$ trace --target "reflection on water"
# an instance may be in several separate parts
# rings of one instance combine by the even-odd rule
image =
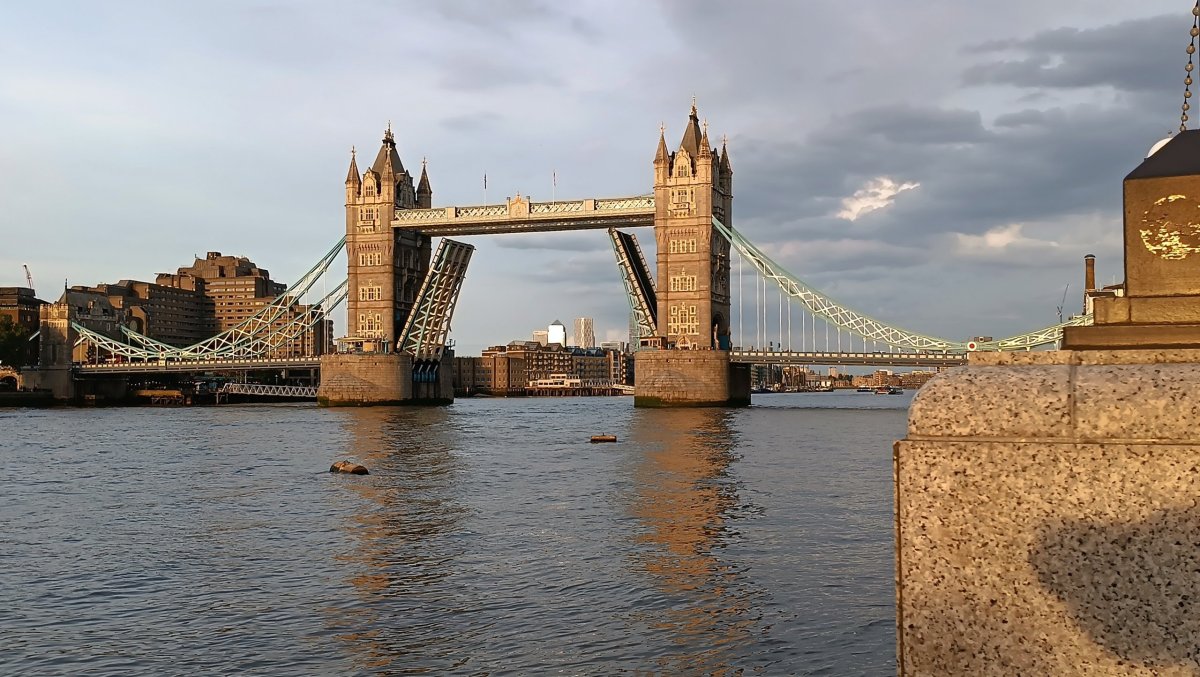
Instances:
[[[0,500],[0,530],[0,673],[198,674],[576,674],[887,674],[894,671],[890,442],[904,433],[903,399],[835,394],[773,395],[741,410],[633,410],[627,398],[478,399],[443,408],[320,409],[297,405],[175,409],[91,409],[0,413],[0,471],[10,478]],[[346,457],[369,466],[367,477],[329,474],[329,464]],[[618,435],[618,444],[588,444],[598,432]]]
[[[631,558],[645,570],[670,602],[642,614],[646,623],[670,635],[674,650],[656,658],[656,667],[667,674],[722,674],[745,659],[744,646],[752,641],[751,632],[759,616],[752,611],[752,587],[741,567],[720,560],[716,553],[739,536],[728,524],[738,500],[737,487],[727,472],[734,459],[735,435],[730,425],[731,412],[722,409],[694,409],[670,411],[636,411],[631,432],[642,456],[635,475],[635,497],[630,507],[644,528],[633,534],[634,550]]]
[[[456,664],[460,637],[446,627],[436,608],[436,600],[422,600],[422,604],[435,604],[422,615],[396,614],[389,598],[413,595],[453,574],[456,559],[462,552],[462,545],[449,538],[466,512],[454,495],[458,462],[453,455],[455,430],[446,425],[448,415],[444,408],[381,408],[349,410],[342,426],[348,437],[347,455],[366,465],[372,474],[365,477],[338,477],[355,499],[343,527],[349,547],[335,554],[336,560],[353,565],[347,580],[358,594],[354,604],[327,609],[327,625],[344,644],[348,655],[357,668],[371,671],[404,672],[403,660],[419,654],[423,665],[418,671],[427,671],[431,663],[445,661],[448,668]],[[448,618],[456,610],[445,608]]]

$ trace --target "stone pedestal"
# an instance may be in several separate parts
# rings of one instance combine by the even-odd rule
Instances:
[[[635,354],[635,407],[679,407],[746,406],[750,405],[750,373],[748,365],[731,363],[729,351],[709,350],[642,350]]]
[[[973,354],[969,365],[935,377],[919,392],[912,405],[907,436],[894,449],[896,538],[898,669],[900,675],[1192,675],[1200,673],[1200,381],[1200,350],[1124,350]]]
[[[412,358],[406,353],[334,353],[321,356],[321,381],[318,391],[318,405],[323,406],[360,406],[404,404],[412,400]]]

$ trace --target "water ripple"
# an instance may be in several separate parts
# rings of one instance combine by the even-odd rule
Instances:
[[[0,469],[10,481],[0,496],[0,662],[6,673],[172,674],[187,673],[519,675],[530,674],[888,674],[893,672],[890,441],[903,434],[906,399],[834,395],[766,395],[747,410],[633,411],[627,398],[461,401],[450,407],[325,410],[295,405],[173,409],[73,409],[0,412]],[[330,475],[322,470],[345,457],[369,466],[367,477]],[[599,431],[619,436],[618,444],[590,445],[586,439]]]

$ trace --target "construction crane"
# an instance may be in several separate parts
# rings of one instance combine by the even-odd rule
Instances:
[[[27,282],[28,287],[33,290],[34,285],[31,273],[27,264],[22,264]]]

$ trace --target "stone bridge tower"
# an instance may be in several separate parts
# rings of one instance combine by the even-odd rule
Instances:
[[[393,229],[391,223],[395,209],[429,208],[432,194],[424,162],[419,182],[415,187],[411,174],[404,167],[396,149],[393,133],[389,124],[374,162],[370,168],[360,174],[353,151],[346,182],[346,224],[348,268],[347,342],[366,352],[392,352],[415,301],[421,283],[430,265],[431,250],[430,237],[409,230]]]
[[[724,406],[749,404],[749,368],[730,363],[730,244],[712,225],[713,218],[732,226],[732,170],[725,142],[719,151],[710,144],[706,122],[701,124],[694,101],[681,142],[676,151],[669,153],[663,128],[654,160],[655,232],[657,251],[657,331],[665,343],[660,350],[644,350],[637,352],[635,406]]]
[[[664,130],[660,130],[658,149],[654,159],[656,216],[658,333],[679,348],[728,350],[730,346],[730,243],[712,227],[712,217],[731,227],[732,197],[732,169],[724,142],[719,152],[710,146],[706,122],[701,125],[694,102],[681,142],[676,152],[668,153]]]

